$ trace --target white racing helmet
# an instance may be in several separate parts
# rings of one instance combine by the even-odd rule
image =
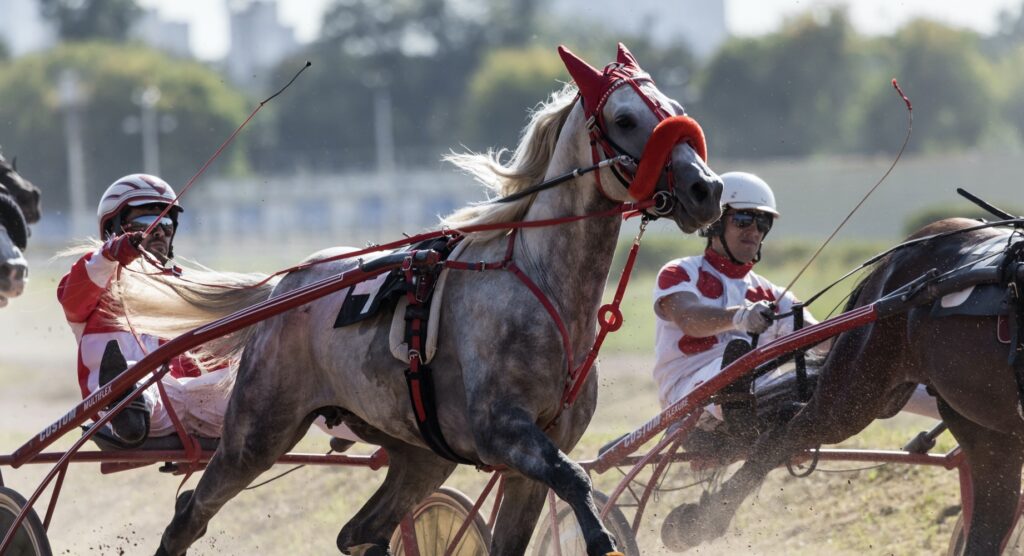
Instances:
[[[727,207],[739,210],[755,210],[772,214],[776,219],[781,216],[777,209],[774,195],[772,190],[764,180],[753,174],[745,172],[729,172],[720,175],[724,185],[721,201],[723,208]]]
[[[118,221],[122,212],[129,207],[157,203],[170,204],[174,207],[168,214],[177,226],[177,213],[184,210],[177,201],[174,190],[161,178],[146,174],[132,174],[119,179],[109,186],[102,196],[97,209],[100,237],[105,238],[108,234],[116,232],[114,223]]]

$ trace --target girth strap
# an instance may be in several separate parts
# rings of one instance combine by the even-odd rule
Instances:
[[[1002,264],[1001,274],[1007,286],[1007,301],[1009,306],[1010,350],[1008,357],[1008,363],[1013,370],[1018,393],[1018,415],[1024,420],[1024,352],[1024,309],[1024,282],[1020,278],[1017,269],[1021,261],[1024,250],[1024,241],[1019,241],[1008,247],[1006,257]]]
[[[406,293],[409,303],[406,309],[406,340],[409,347],[409,368],[405,371],[405,375],[416,423],[421,435],[433,452],[455,463],[472,464],[478,463],[459,456],[449,445],[444,438],[437,416],[435,391],[431,367],[421,361],[421,353],[425,345],[427,328],[426,321],[429,317],[429,310],[436,278],[436,268],[430,267],[414,266],[410,255],[402,266],[405,276]]]

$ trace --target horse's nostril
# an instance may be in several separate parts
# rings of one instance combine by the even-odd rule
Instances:
[[[710,195],[710,188],[704,182],[698,181],[690,185],[690,193],[694,201],[698,203],[703,203]]]

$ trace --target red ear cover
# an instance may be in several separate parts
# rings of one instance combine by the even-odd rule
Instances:
[[[637,72],[641,71],[638,63],[635,58],[624,44],[620,42],[618,43],[617,62],[626,66],[630,66]]]
[[[637,200],[645,200],[652,196],[659,177],[673,148],[678,144],[684,142],[688,143],[706,163],[707,157],[705,136],[697,121],[687,116],[673,116],[661,121],[655,128],[645,145],[637,171],[629,189],[630,196]]]

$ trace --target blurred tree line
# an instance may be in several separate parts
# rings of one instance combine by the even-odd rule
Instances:
[[[378,149],[385,149],[398,166],[435,164],[445,150],[514,147],[531,108],[569,79],[553,47],[562,42],[597,66],[612,59],[616,40],[626,43],[665,93],[683,102],[704,127],[715,158],[801,157],[822,154],[889,154],[902,141],[907,121],[905,107],[889,84],[895,76],[913,102],[915,132],[910,151],[1019,147],[1024,139],[1024,19],[1020,12],[1003,14],[998,32],[988,36],[924,20],[911,22],[889,36],[867,37],[855,32],[843,8],[793,18],[774,34],[729,40],[711,59],[699,62],[683,46],[657,47],[643,37],[631,37],[589,25],[574,25],[549,17],[538,0],[392,0],[336,0],[324,15],[321,37],[268,73],[267,91],[286,83],[307,59],[314,64],[286,93],[267,106],[217,169],[261,173],[371,169],[378,165]],[[46,15],[56,22],[64,43],[54,50],[12,60],[0,46],[0,141],[35,181],[60,189],[66,178],[64,122],[56,84],[62,71],[75,68],[87,97],[84,105],[88,180],[95,194],[115,175],[140,168],[139,137],[124,134],[121,123],[139,109],[131,100],[134,91],[156,85],[163,92],[157,109],[176,118],[178,129],[161,137],[162,172],[173,183],[183,183],[260,99],[234,88],[215,67],[179,59],[132,44],[124,31],[140,12],[134,0],[41,0]],[[60,207],[67,195],[56,193],[47,205]],[[378,134],[381,124],[390,128],[390,134]]]

